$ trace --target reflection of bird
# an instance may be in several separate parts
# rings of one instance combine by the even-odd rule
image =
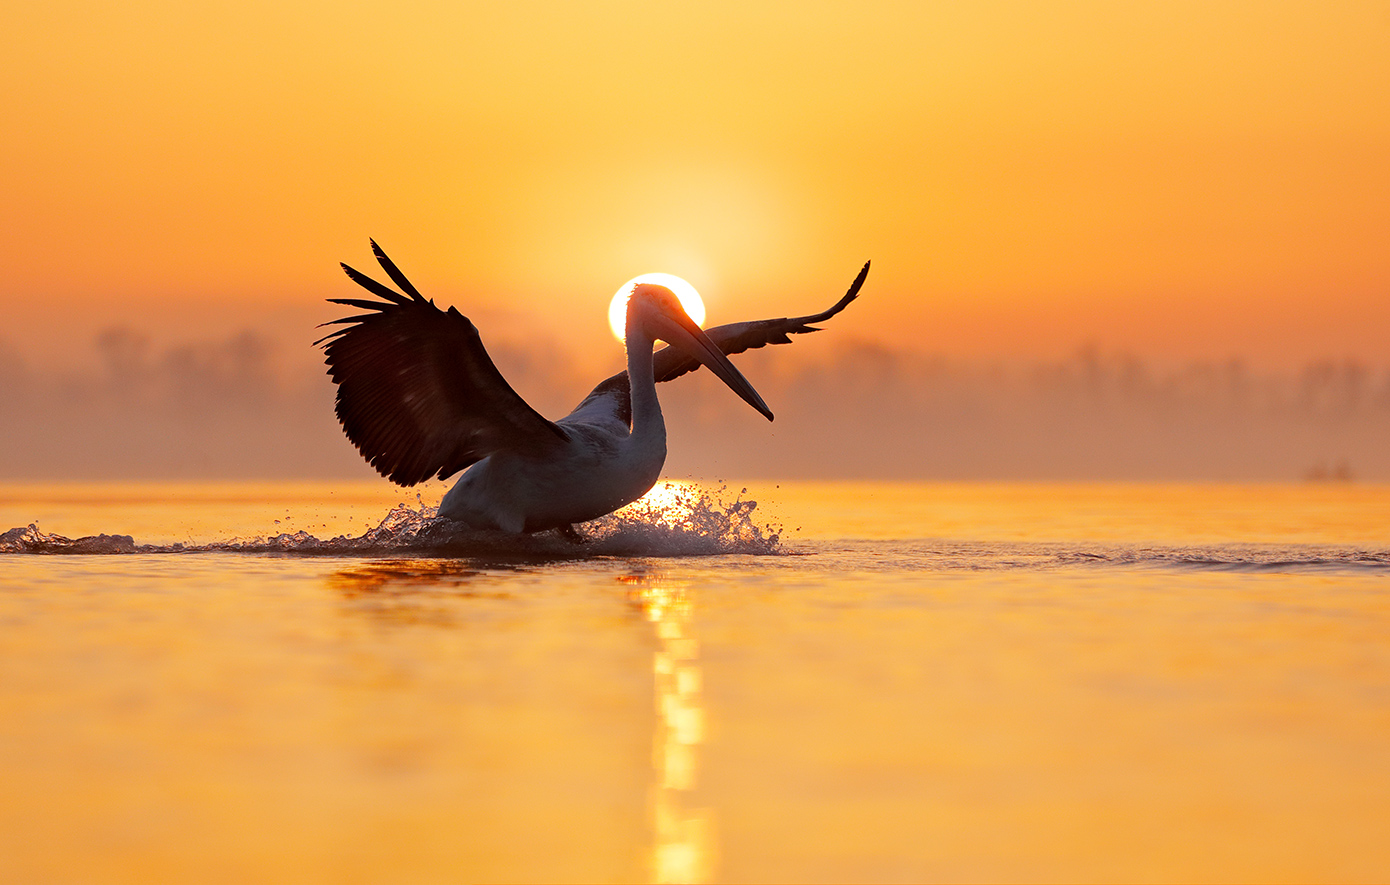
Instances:
[[[321,338],[331,379],[338,385],[336,412],[347,436],[379,473],[406,487],[436,476],[442,479],[472,465],[442,501],[438,514],[476,527],[518,532],[557,528],[572,536],[572,524],[597,518],[639,498],[656,483],[666,455],[666,432],[654,385],[705,366],[769,421],[773,413],[725,354],[791,341],[787,335],[817,331],[809,324],[830,318],[855,298],[869,269],[866,263],[847,294],[829,310],[812,316],[731,324],[703,331],[688,317],[668,288],[638,284],[629,301],[626,326],[627,370],[602,381],[569,416],[552,423],[536,412],[509,386],[486,353],[474,324],[452,307],[444,312],[425,299],[373,241],[374,255],[403,295],[343,264],[348,277],[382,300],[330,299],[369,312],[330,322],[347,326]],[[654,352],[658,338],[673,346]]]

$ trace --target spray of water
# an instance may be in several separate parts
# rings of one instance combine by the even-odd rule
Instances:
[[[755,519],[757,501],[743,499],[744,489],[727,502],[725,488],[709,490],[691,483],[663,482],[648,496],[615,513],[577,527],[581,542],[550,531],[525,536],[478,530],[436,517],[436,508],[417,501],[416,507],[404,502],[391,509],[377,525],[360,535],[321,539],[305,531],[198,544],[142,545],[126,534],[104,534],[73,538],[42,531],[36,524],[15,528],[0,534],[0,554],[81,554],[276,553],[300,555],[373,555],[392,554],[559,558],[566,559],[599,556],[648,556],[769,555],[780,553],[781,526],[761,524]]]

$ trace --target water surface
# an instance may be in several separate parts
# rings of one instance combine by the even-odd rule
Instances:
[[[420,500],[384,485],[0,486],[0,571],[0,881],[228,881],[1156,879],[1385,880],[1390,867],[1390,488],[1358,485],[1255,486],[780,483],[725,489],[721,504],[670,501],[590,530],[591,544],[429,535],[430,488]]]

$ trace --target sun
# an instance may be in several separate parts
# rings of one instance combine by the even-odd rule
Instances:
[[[694,287],[682,278],[667,273],[647,273],[634,278],[623,285],[615,294],[610,304],[608,315],[611,330],[616,338],[621,341],[625,339],[625,325],[627,301],[634,286],[641,283],[649,283],[663,286],[669,289],[675,294],[688,315],[698,325],[703,325],[706,313],[703,301]]]

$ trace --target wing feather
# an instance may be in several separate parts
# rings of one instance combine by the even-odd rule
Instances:
[[[423,297],[373,239],[368,239],[375,257],[391,279],[401,290],[416,300],[423,301]]]
[[[348,276],[356,283],[384,300],[399,304],[406,304],[411,300],[406,297],[349,266],[340,262],[340,266]]]
[[[344,265],[349,278],[383,300],[331,299],[370,312],[324,323],[343,326],[320,339],[331,378],[338,387],[335,410],[346,435],[379,474],[407,487],[433,477],[447,478],[493,452],[505,449],[542,454],[566,441],[566,431],[538,414],[507,383],[490,358],[473,323],[454,308],[444,311],[422,297],[373,241],[373,251],[392,280],[409,294],[403,295]]]

